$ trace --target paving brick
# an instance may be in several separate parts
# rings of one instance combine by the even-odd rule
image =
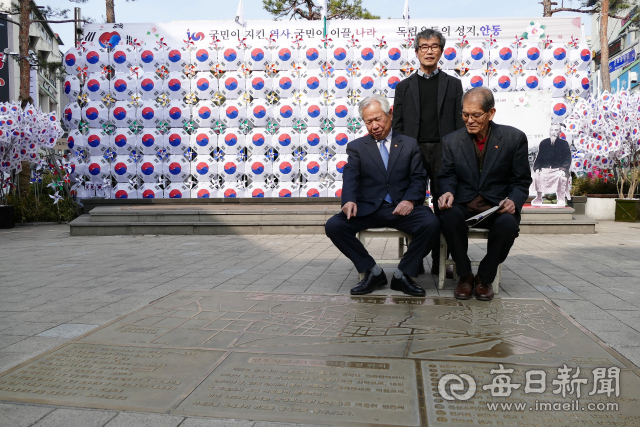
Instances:
[[[0,403],[0,427],[29,427],[41,419],[54,410],[53,408],[49,407],[29,405]]]
[[[177,427],[185,419],[179,416],[163,415],[143,413],[137,413],[121,412],[104,426],[107,427]]]
[[[110,420],[116,416],[116,412],[112,411],[81,410],[75,409],[56,409],[37,422],[33,427],[102,427]]]

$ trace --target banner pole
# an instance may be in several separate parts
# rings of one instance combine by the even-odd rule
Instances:
[[[323,37],[325,40],[324,46],[326,49],[327,45],[327,41],[326,43],[327,35],[327,21],[326,14],[323,18]]]

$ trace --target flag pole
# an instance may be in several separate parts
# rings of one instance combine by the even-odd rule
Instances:
[[[327,23],[326,14],[323,18],[323,38],[325,39],[325,43],[324,44],[326,49],[327,45],[327,41],[326,43],[327,35]]]

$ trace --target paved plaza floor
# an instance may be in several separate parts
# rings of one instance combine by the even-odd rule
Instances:
[[[263,292],[294,294],[347,294],[358,279],[353,267],[324,235],[198,236],[146,236],[70,237],[67,225],[20,226],[0,233],[0,373],[177,291],[185,290]],[[547,298],[582,326],[636,365],[640,367],[640,224],[600,222],[595,235],[523,235],[518,238],[503,269],[501,288],[497,298]],[[280,423],[133,412],[105,409],[80,409],[40,404],[7,402],[0,402],[0,427],[147,426],[161,427],[232,426],[276,426]],[[377,258],[393,258],[397,253],[397,239],[374,239],[367,243],[369,251]],[[437,277],[426,274],[417,281],[427,289],[427,297],[452,297],[455,284],[451,279],[441,291],[436,288]],[[481,259],[486,241],[474,241],[469,247],[473,259]],[[374,293],[378,295],[399,295],[387,288]],[[390,266],[384,270],[389,277],[395,269]]]

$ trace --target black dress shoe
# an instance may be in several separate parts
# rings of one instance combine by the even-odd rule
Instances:
[[[410,277],[405,274],[403,274],[401,278],[398,278],[394,275],[392,279],[390,289],[400,291],[406,294],[413,296],[425,296],[425,290],[421,287]]]
[[[383,287],[387,285],[388,281],[383,269],[380,274],[376,276],[369,270],[364,273],[364,277],[356,286],[351,289],[351,295],[361,295],[368,294],[375,290]]]

